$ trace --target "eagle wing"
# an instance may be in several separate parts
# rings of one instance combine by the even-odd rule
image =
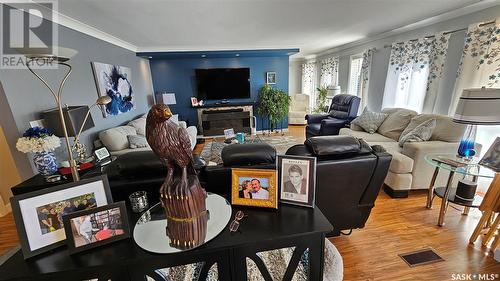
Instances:
[[[189,138],[189,136],[186,129],[182,127],[179,126],[177,132],[178,139],[179,141],[178,142],[181,147],[181,148],[183,155],[181,155],[181,159],[178,159],[178,161],[182,161],[181,166],[188,166],[188,164],[192,163],[192,159],[191,142]]]

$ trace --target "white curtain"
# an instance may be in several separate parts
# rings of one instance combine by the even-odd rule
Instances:
[[[315,62],[307,62],[303,64],[302,65],[302,94],[305,94],[309,96],[309,100],[310,102],[311,108],[313,108],[315,104],[315,96],[316,88],[315,84],[316,78],[316,72],[315,70],[316,66]]]
[[[449,109],[449,115],[453,115],[455,111],[458,100],[461,95],[463,89],[468,88],[478,88],[485,87],[489,88],[500,87],[500,18],[497,18],[495,24],[485,25],[481,26],[479,23],[469,26],[465,39],[465,43],[454,89],[453,97]]]
[[[457,79],[455,83],[453,96],[449,110],[449,115],[454,115],[458,100],[461,95],[463,89],[484,87],[489,88],[500,88],[500,18],[497,18],[494,24],[484,25],[478,23],[469,26],[465,39],[465,43],[457,75]],[[476,141],[483,145],[482,154],[490,147],[496,136],[500,136],[500,126],[478,126]]]
[[[440,79],[440,74],[436,73],[435,65],[440,61],[445,59],[449,36],[441,33],[431,38],[423,38],[416,40],[412,40],[401,43],[393,43],[391,51],[390,62],[388,70],[384,92],[383,104],[383,108],[390,107],[400,107],[422,112],[424,107],[424,103],[428,88],[429,76],[430,72],[434,78],[430,82],[437,84]],[[432,90],[437,87],[432,86]]]
[[[338,85],[338,75],[339,57],[331,57],[326,59],[325,59],[320,62],[320,86],[323,87],[335,86]]]
[[[373,53],[377,50],[374,48],[370,48],[372,49],[368,49],[363,52],[363,59],[361,68],[360,79],[361,97],[360,106],[358,112],[362,112],[367,105],[368,101],[368,92],[370,72],[371,72],[372,57]]]

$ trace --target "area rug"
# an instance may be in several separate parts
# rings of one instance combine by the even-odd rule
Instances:
[[[304,140],[296,137],[278,134],[272,134],[268,135],[259,135],[251,141],[254,143],[264,142],[272,146],[276,149],[277,154],[284,154],[288,149],[294,145],[298,144],[302,144]],[[229,144],[219,141],[214,141],[210,142],[206,142],[202,151],[200,154],[200,158],[207,162],[207,163],[212,162],[216,164],[222,164],[221,153],[223,148]]]

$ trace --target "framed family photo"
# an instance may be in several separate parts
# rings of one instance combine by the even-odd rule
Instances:
[[[91,209],[109,204],[112,200],[107,177],[104,175],[96,177],[59,185],[15,196],[11,198],[12,210],[16,225],[23,253],[25,259],[37,255],[65,244],[66,237],[62,217],[73,212]]]
[[[304,206],[314,208],[315,190],[316,168],[316,157],[308,157],[285,155],[277,155],[278,166],[278,175],[280,187],[280,202]]]
[[[130,232],[128,219],[126,210],[125,201],[99,207],[92,209],[76,212],[63,216],[64,227],[66,236],[66,242],[70,254],[76,253],[104,245],[130,237]]]
[[[273,208],[277,209],[277,199],[276,170],[257,169],[242,169],[232,168],[232,190],[231,203],[234,205],[238,205]]]

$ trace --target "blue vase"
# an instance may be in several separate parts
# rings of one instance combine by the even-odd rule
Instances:
[[[477,127],[474,125],[468,125],[464,134],[464,135],[461,140],[460,143],[458,150],[458,156],[466,158],[470,158],[474,156],[476,154],[475,147],[475,142]]]
[[[33,156],[33,158],[34,164],[40,174],[46,176],[52,175],[57,172],[58,168],[55,155],[53,152],[35,152]]]

